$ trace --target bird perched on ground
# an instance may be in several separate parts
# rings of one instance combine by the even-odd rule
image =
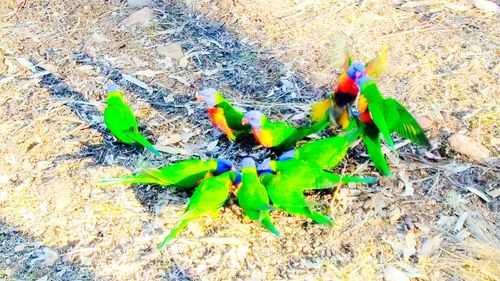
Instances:
[[[322,119],[330,113],[332,121],[345,130],[349,125],[349,120],[353,117],[350,108],[358,96],[359,90],[355,80],[362,75],[367,75],[371,77],[376,77],[386,68],[388,60],[388,50],[386,47],[381,53],[381,54],[366,64],[359,62],[352,62],[347,50],[345,50],[344,55],[343,71],[338,80],[338,83],[332,94],[326,99],[312,105],[311,112],[311,119],[314,121],[318,121]]]
[[[287,175],[294,179],[294,186],[302,188],[302,190],[317,189],[325,189],[334,187],[341,183],[347,183],[351,182],[368,184],[377,182],[377,178],[369,177],[342,176],[335,173],[326,171],[316,164],[299,160],[292,160],[278,161],[267,158],[258,167],[258,173],[264,173],[269,172]]]
[[[178,235],[180,231],[184,229],[191,221],[210,214],[213,218],[217,216],[221,208],[228,198],[233,184],[237,189],[241,182],[241,174],[236,171],[229,171],[216,176],[205,179],[201,183],[195,190],[189,201],[187,208],[181,218],[181,220],[171,231],[166,237],[163,242],[159,245],[158,249],[160,250],[170,241]]]
[[[291,214],[303,216],[311,219],[317,223],[331,225],[335,222],[328,216],[322,214],[311,208],[318,203],[306,201],[304,194],[304,190],[300,186],[296,184],[297,179],[298,178],[292,175],[281,174],[274,175],[268,172],[261,174],[261,181],[265,186],[274,207],[281,209]]]
[[[424,131],[412,115],[408,112],[404,106],[394,99],[390,98],[384,98],[380,92],[375,82],[369,76],[363,75],[356,79],[356,83],[360,89],[360,96],[357,104],[357,108],[360,114],[358,123],[363,132],[362,139],[366,146],[369,155],[376,167],[382,171],[384,175],[390,175],[390,170],[381,151],[380,132],[393,152],[396,153],[390,134],[395,131],[403,137],[423,146],[429,146],[429,141],[425,135]]]
[[[208,177],[226,172],[234,168],[232,162],[225,159],[219,158],[210,160],[192,159],[180,161],[168,166],[163,167],[159,169],[154,169],[144,168],[140,173],[124,177],[112,178],[102,180],[100,184],[106,185],[109,184],[156,184],[162,186],[174,186],[181,189],[190,189],[194,187],[202,180]]]
[[[236,191],[236,195],[240,206],[243,210],[243,214],[252,220],[259,220],[263,226],[279,238],[280,234],[271,221],[269,214],[270,211],[275,209],[269,204],[269,197],[266,189],[264,185],[262,185],[257,174],[257,171],[254,160],[248,157],[242,160],[242,181],[240,187]]]
[[[301,127],[297,128],[286,122],[275,122],[269,121],[265,115],[258,111],[254,110],[245,113],[243,120],[243,124],[250,124],[254,136],[258,143],[268,148],[272,148],[278,151],[282,151],[291,148],[299,141],[307,136],[320,131],[327,127],[330,123],[327,118],[326,118],[307,127]]]
[[[358,139],[361,131],[355,126],[351,131],[347,132],[342,135],[336,136],[305,143],[299,147],[288,151],[282,154],[278,159],[280,161],[291,160],[289,159],[301,160],[305,162],[313,163],[325,170],[330,170],[340,163],[345,156],[351,144]]]
[[[120,141],[127,144],[139,144],[147,149],[155,155],[160,155],[160,152],[154,148],[152,144],[139,132],[137,121],[132,111],[123,98],[123,94],[119,91],[119,87],[115,84],[110,84],[107,89],[107,105],[104,111],[104,120],[107,127],[110,131],[112,135],[116,137]]]
[[[201,90],[197,99],[200,102],[204,102],[207,107],[210,120],[211,120],[212,124],[224,133],[230,141],[234,141],[241,136],[251,134],[250,127],[251,126],[242,124],[242,120],[244,116],[242,112],[238,110],[223,97],[221,93],[212,88],[208,88]]]

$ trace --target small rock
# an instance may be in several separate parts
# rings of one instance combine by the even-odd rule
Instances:
[[[14,252],[20,252],[24,250],[26,246],[26,244],[22,243],[17,245],[14,248]]]
[[[36,279],[36,281],[47,281],[48,279],[48,275],[46,275],[40,278]]]
[[[422,245],[418,252],[419,255],[425,257],[430,255],[439,248],[443,240],[439,235],[438,235],[426,240]]]
[[[47,266],[53,266],[59,257],[59,254],[53,250],[49,248],[45,247],[43,251],[44,253],[44,261]]]
[[[421,116],[422,117],[417,117],[417,120],[418,124],[423,128],[421,129],[427,130],[431,128],[433,123],[431,119],[430,118]]]
[[[156,49],[158,54],[167,57],[177,60],[179,60],[184,57],[184,52],[183,52],[181,44],[177,43],[173,43],[162,46],[160,46]]]
[[[154,10],[148,7],[146,7],[142,9],[133,13],[123,20],[122,23],[124,25],[133,25],[138,23],[145,22],[152,20],[155,18],[155,14]]]
[[[472,159],[480,162],[485,160],[490,157],[490,151],[484,146],[478,142],[471,138],[467,136],[459,134],[455,134],[449,138],[449,142],[451,147],[456,151],[467,156]]]
[[[143,7],[151,4],[152,2],[152,0],[127,0],[127,4],[132,7]]]

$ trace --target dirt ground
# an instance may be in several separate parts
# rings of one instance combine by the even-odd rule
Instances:
[[[500,26],[497,13],[484,11],[466,1],[249,1],[152,1],[153,21],[129,25],[125,19],[141,7],[129,7],[125,1],[80,0],[70,1],[1,1],[0,6],[0,253],[0,280],[437,280],[500,280],[500,262],[498,128],[499,50]],[[180,217],[189,199],[189,193],[149,186],[97,186],[101,178],[126,175],[144,166],[157,167],[192,157],[224,157],[237,161],[247,154],[263,160],[270,153],[252,141],[231,145],[209,122],[204,108],[193,99],[201,86],[214,86],[224,91],[231,102],[240,107],[262,109],[274,119],[307,122],[309,104],[329,94],[338,76],[332,58],[333,40],[345,37],[355,58],[366,61],[387,45],[391,47],[391,65],[376,81],[385,95],[399,99],[411,112],[432,122],[427,131],[434,148],[432,153],[395,137],[400,157],[387,155],[395,176],[370,186],[348,185],[334,201],[332,191],[310,192],[309,199],[321,203],[320,210],[332,216],[338,225],[328,228],[276,210],[271,216],[283,237],[278,239],[257,224],[244,220],[233,197],[217,219],[199,219],[160,253],[155,248]],[[107,83],[119,83],[141,124],[141,129],[167,152],[159,158],[134,147],[117,144],[105,129],[102,116]],[[473,161],[457,152],[449,145],[449,137],[457,133],[470,137],[490,151],[490,160]],[[361,175],[377,175],[360,144],[352,149],[337,171]]]

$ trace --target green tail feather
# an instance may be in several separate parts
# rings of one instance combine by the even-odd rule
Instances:
[[[347,183],[351,182],[358,183],[363,183],[370,184],[375,183],[379,180],[377,178],[371,177],[365,177],[347,176],[343,176],[342,178],[342,182]]]
[[[101,180],[101,182],[99,182],[99,185],[103,185],[124,184],[145,184],[152,183],[152,179],[146,175],[143,175],[139,174],[137,175],[132,175],[124,177],[109,178]]]
[[[259,219],[261,223],[265,228],[278,237],[280,237],[280,233],[279,232],[275,227],[273,223],[272,223],[270,219],[269,212],[267,211],[262,211],[261,210],[260,215],[261,218]]]
[[[158,250],[162,250],[166,245],[167,244],[174,238],[187,226],[190,221],[190,219],[185,219],[187,220],[183,220],[173,229],[171,231],[165,238],[162,243],[158,246]]]
[[[386,161],[381,149],[380,137],[377,133],[377,136],[373,137],[373,138],[367,135],[364,135],[362,139],[365,145],[370,158],[375,166],[377,168],[386,176],[392,175],[389,167]]]
[[[167,180],[160,170],[155,169],[143,168],[143,171],[139,174],[129,175],[131,176],[112,178],[104,179],[99,183],[100,185],[123,184],[156,184],[162,186],[166,186],[171,185],[171,182]]]
[[[143,136],[139,133],[135,133],[132,135],[130,135],[131,139],[132,139],[148,150],[152,153],[158,156],[162,155],[161,154],[158,150],[156,150],[150,142]]]
[[[308,217],[314,221],[319,224],[326,224],[331,225],[335,224],[335,223],[332,218],[329,217],[313,210],[310,210],[310,213],[306,216]]]

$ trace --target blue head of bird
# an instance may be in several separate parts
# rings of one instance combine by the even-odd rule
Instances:
[[[211,107],[215,107],[217,103],[216,100],[216,93],[217,93],[216,89],[212,88],[205,88],[201,90],[197,98],[197,101],[200,102],[204,102],[206,106]]]
[[[259,174],[260,175],[268,173],[273,173],[273,171],[271,165],[271,158],[267,158],[261,162],[257,167],[257,170]]]
[[[357,86],[358,86],[359,89],[361,89],[363,85],[372,80],[371,78],[366,75],[363,75],[359,77],[355,80]]]
[[[241,184],[242,178],[242,174],[240,172],[236,171],[235,171],[236,175],[234,182],[233,180],[233,185],[237,188],[235,189],[239,189],[239,188]]]
[[[355,79],[365,74],[366,69],[364,64],[361,62],[353,62],[349,67],[347,71],[347,75],[352,79]]]
[[[249,111],[244,114],[244,118],[242,120],[242,124],[250,124],[251,127],[255,129],[257,129],[261,127],[261,120],[264,115],[260,111],[254,110],[250,111]]]
[[[107,85],[106,89],[107,95],[107,100],[108,100],[115,97],[122,98],[122,94],[119,90],[119,86],[115,83],[114,83]]]
[[[255,167],[255,162],[253,158],[249,157],[246,157],[242,159],[241,164],[242,168],[250,168]]]
[[[232,162],[228,160],[222,158],[218,158],[217,161],[217,167],[215,173],[216,174],[220,174],[234,169],[234,166]]]
[[[280,155],[278,159],[278,161],[283,161],[295,159],[295,150],[293,149],[288,151],[287,151]]]

